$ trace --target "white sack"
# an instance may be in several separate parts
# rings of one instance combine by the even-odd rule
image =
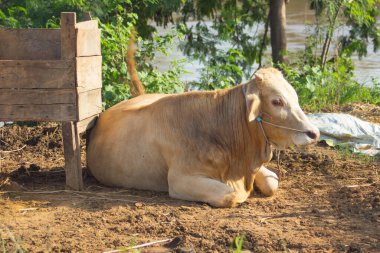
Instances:
[[[320,113],[316,114],[312,114],[308,115],[309,118],[314,125],[319,128],[321,135],[321,140],[325,140],[329,145],[333,146],[344,143],[353,147],[354,151],[370,155],[375,155],[380,152],[380,126],[376,124],[364,121],[348,114],[334,113]]]

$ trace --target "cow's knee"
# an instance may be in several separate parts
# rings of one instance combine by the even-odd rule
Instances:
[[[278,180],[278,176],[273,172],[262,166],[255,176],[255,180],[254,183],[261,192],[266,196],[273,196],[276,192],[278,188],[279,183]]]
[[[238,196],[232,188],[225,184],[219,181],[214,179],[197,176],[189,176],[181,174],[169,172],[168,182],[169,186],[169,195],[172,197],[185,200],[206,202],[213,206],[218,207],[235,207],[238,202]]]

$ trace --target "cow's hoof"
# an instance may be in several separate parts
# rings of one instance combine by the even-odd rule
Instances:
[[[232,192],[225,195],[225,196],[223,200],[219,201],[216,203],[210,203],[212,206],[222,208],[232,208],[237,206],[238,201],[237,201],[238,199],[235,193],[236,192]]]
[[[275,173],[265,168],[261,168],[260,170],[255,177],[255,184],[262,194],[269,197],[274,195],[278,189],[279,184],[278,177]]]

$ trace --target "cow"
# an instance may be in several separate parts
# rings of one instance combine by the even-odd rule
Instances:
[[[274,68],[263,68],[257,71],[250,81],[228,89],[209,91],[197,91],[178,94],[145,94],[133,66],[129,66],[135,93],[137,97],[121,102],[102,113],[91,133],[87,152],[88,166],[94,177],[103,184],[110,186],[168,192],[171,197],[184,200],[205,202],[216,207],[232,207],[247,200],[256,185],[264,195],[269,196],[274,194],[278,186],[278,179],[276,174],[265,168],[264,164],[270,161],[272,156],[272,146],[283,148],[293,145],[304,145],[315,143],[319,137],[319,130],[312,125],[300,107],[295,90],[284,78],[280,71]]]

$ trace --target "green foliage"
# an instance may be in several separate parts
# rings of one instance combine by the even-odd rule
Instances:
[[[137,22],[137,16],[130,13],[129,18],[133,22],[124,22],[123,16],[117,16],[108,24],[99,23],[102,30],[102,37],[101,41],[102,45],[103,65],[103,99],[106,108],[130,97],[129,88],[126,82],[129,78],[125,58],[127,50],[127,46],[129,39],[132,26]],[[136,56],[138,65],[140,79],[146,88],[147,92],[154,93],[165,93],[184,92],[184,87],[182,82],[179,77],[183,72],[181,65],[183,62],[173,61],[170,69],[162,74],[150,63],[155,59],[157,52],[167,54],[177,34],[173,33],[161,37],[154,33],[153,40],[144,40],[140,37],[138,41],[142,49],[138,51]]]
[[[283,71],[286,78],[295,88],[298,94],[301,106],[305,107],[312,111],[317,111],[335,105],[340,105],[351,102],[359,102],[380,103],[380,85],[374,81],[372,87],[361,84],[355,80],[353,71],[354,69],[351,58],[344,55],[333,61],[328,62],[323,69],[319,64],[314,64],[306,59],[290,64],[280,64],[279,66]]]
[[[18,6],[14,6],[3,10],[1,8],[0,11],[0,27],[2,26],[6,27],[15,28],[27,27],[30,23],[30,19],[26,17],[28,13],[28,12],[24,7]]]
[[[323,40],[323,49],[321,59],[325,58],[331,43],[334,38],[334,33],[343,27],[349,30],[348,34],[341,35],[335,42],[335,47],[337,50],[339,55],[345,54],[350,56],[354,53],[357,53],[359,57],[366,56],[368,43],[371,41],[374,47],[374,51],[376,52],[380,45],[380,29],[376,22],[376,17],[378,17],[380,13],[378,7],[380,0],[339,0],[335,1],[325,0],[310,0],[311,8],[315,10],[315,14],[317,19],[317,23],[315,33],[311,36],[317,40]]]
[[[103,84],[102,96],[105,108],[111,106],[129,97],[129,88],[126,84],[128,74],[125,59],[127,48],[127,46],[131,31],[132,23],[128,23],[127,26],[123,24],[123,18],[120,16],[116,16],[116,18],[111,22],[107,24],[100,23],[100,27],[102,31],[101,36],[101,45],[103,60],[102,72]]]
[[[154,68],[150,68],[146,71],[140,71],[140,78],[143,84],[145,84],[146,91],[149,93],[162,93],[166,94],[171,93],[180,93],[184,92],[185,88],[183,83],[180,77],[181,73],[184,73],[182,63],[183,65],[184,61],[178,61],[174,60],[171,65],[168,71],[164,72],[160,72]]]
[[[242,252],[243,248],[243,244],[245,239],[244,235],[237,235],[239,236],[235,237],[232,243],[233,253],[238,253]]]
[[[193,1],[187,0],[181,10],[182,14],[181,24],[179,28],[186,36],[186,41],[181,46],[183,52],[192,59],[200,61],[205,67],[201,74],[201,81],[192,84],[203,89],[211,89],[224,88],[241,82],[243,78],[248,79],[253,72],[252,65],[258,62],[261,46],[267,47],[267,43],[263,43],[263,35],[258,31],[258,27],[264,24],[266,20],[269,5],[268,1],[261,0],[257,1],[246,0],[234,1],[236,0],[198,1]],[[190,18],[194,18],[198,22],[187,22]]]
[[[289,56],[290,63],[286,64],[279,64],[289,82],[294,86],[298,93],[301,105],[313,111],[317,111],[335,105],[340,105],[351,102],[367,102],[376,104],[380,102],[379,83],[375,80],[372,81],[372,85],[366,86],[357,82],[354,73],[354,66],[351,57],[355,53],[360,57],[366,55],[368,42],[371,39],[373,43],[375,52],[378,48],[380,36],[379,28],[376,24],[376,16],[379,14],[376,5],[380,1],[376,0],[362,0],[358,1],[342,0],[337,1],[319,0],[310,0],[311,6],[315,11],[317,23],[309,26],[310,30],[310,35],[307,39],[305,46],[306,50],[297,54]],[[350,32],[337,38],[334,34],[344,26]],[[328,48],[335,48],[334,52]]]
[[[241,52],[235,49],[230,49],[226,52],[221,52],[210,59],[208,63],[201,71],[201,76],[199,81],[193,82],[191,83],[192,87],[196,87],[200,89],[205,89],[210,90],[227,88],[232,85],[240,83],[242,79],[243,75],[242,70],[238,66],[238,62],[245,59]]]

